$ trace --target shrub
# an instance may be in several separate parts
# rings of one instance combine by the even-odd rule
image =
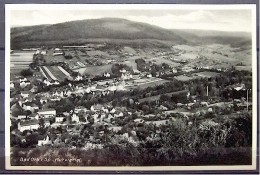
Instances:
[[[33,75],[33,72],[29,69],[25,69],[27,70],[22,70],[20,74],[22,75],[20,76],[28,77]]]

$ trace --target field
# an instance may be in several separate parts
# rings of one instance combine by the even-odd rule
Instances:
[[[173,78],[177,79],[179,81],[187,81],[195,79],[198,79],[202,77],[196,76],[190,76],[180,75]]]
[[[233,48],[229,45],[215,44],[211,44],[209,45],[199,46],[177,45],[173,47],[173,50],[176,49],[180,50],[183,53],[179,56],[175,56],[174,58],[179,59],[181,59],[189,61],[189,65],[191,65],[198,64],[203,66],[205,65],[212,66],[227,67],[231,67],[231,65],[235,65],[239,63],[241,63],[247,66],[251,66],[252,59],[251,50],[252,49],[245,49],[241,50],[240,48]],[[198,56],[199,58],[195,58]]]
[[[127,46],[123,48],[123,51],[131,54],[136,54],[136,52],[133,48],[129,47],[127,47]]]
[[[83,72],[83,75],[104,75],[102,74],[106,72],[111,73],[111,70],[112,64],[110,64],[108,65],[96,66],[86,67],[84,73],[81,68],[81,72]]]
[[[252,71],[252,66],[236,66],[234,67],[238,70],[241,70]]]
[[[183,93],[187,93],[189,91],[185,90],[181,90],[181,91],[174,92],[162,94],[160,95],[153,96],[140,99],[139,98],[139,103],[142,103],[147,101],[150,102],[160,100],[160,98],[163,94],[164,95],[170,96]]]
[[[193,75],[197,76],[195,75],[202,77],[203,78],[207,77],[208,78],[214,77],[218,75],[219,75],[219,73],[213,72],[198,72],[200,73],[194,73]]]
[[[47,66],[47,67],[51,72],[54,76],[55,77],[59,80],[57,81],[64,81],[65,78],[69,78],[56,66]]]
[[[157,58],[146,59],[146,61],[151,61],[156,64],[159,65],[163,63],[165,63],[173,67],[176,67],[180,65],[180,63],[177,63],[172,61],[165,58],[159,57],[155,57]]]
[[[59,55],[55,56],[51,55],[55,52],[54,51],[53,49],[49,49],[46,55],[44,55],[44,59],[45,59],[47,63],[52,62],[62,62],[66,61],[66,60],[63,55]]]
[[[10,54],[10,73],[11,79],[15,78],[18,74],[19,75],[22,70],[27,69],[29,68],[29,64],[32,63],[33,57],[34,52],[28,51],[14,51],[14,53]]]
[[[59,66],[42,66],[41,69],[44,73],[45,74],[47,79],[52,80],[57,80],[61,82],[62,80],[63,82],[65,78],[70,78],[70,77],[64,74],[58,67]]]
[[[10,79],[13,80],[14,79],[18,76],[19,76],[21,71],[25,69],[26,68],[11,68],[10,71]]]
[[[143,89],[150,87],[152,87],[160,85],[165,83],[169,81],[167,80],[162,79],[158,78],[154,78],[155,77],[151,78],[144,78],[128,82],[127,81],[126,88],[130,89],[137,88],[137,87]]]
[[[136,64],[134,59],[130,59],[121,63],[124,64],[128,66],[133,68],[133,70],[137,70],[137,64]]]
[[[52,80],[51,76],[49,74],[45,68],[44,67],[40,67],[40,71],[42,72],[43,76],[49,80]]]

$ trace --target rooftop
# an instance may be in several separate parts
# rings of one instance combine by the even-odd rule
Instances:
[[[35,125],[39,124],[39,121],[35,119],[30,120],[22,121],[21,120],[20,125],[23,126]]]
[[[42,112],[53,111],[57,111],[55,109],[51,108],[47,109],[40,110],[37,112]]]

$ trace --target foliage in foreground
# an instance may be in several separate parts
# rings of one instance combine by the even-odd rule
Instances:
[[[246,114],[219,124],[213,120],[207,120],[191,126],[187,125],[183,119],[179,119],[164,129],[162,134],[155,138],[151,139],[146,138],[136,144],[126,139],[115,142],[111,142],[104,144],[103,148],[83,149],[85,148],[68,148],[62,147],[58,148],[48,147],[26,148],[27,149],[14,148],[11,157],[11,165],[48,165],[91,166],[140,166],[163,165],[222,165],[236,165],[251,164],[252,125],[251,116]]]

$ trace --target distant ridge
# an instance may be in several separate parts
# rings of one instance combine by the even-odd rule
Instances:
[[[203,32],[194,30],[195,31],[187,30],[169,30],[152,25],[119,18],[102,18],[98,19],[91,19],[67,22],[50,25],[44,25],[21,27],[16,27],[11,29],[11,48],[34,47],[45,45],[81,44],[92,41],[102,42],[102,40],[127,43],[127,42],[136,43],[147,42],[151,44],[154,42],[172,44],[193,44],[207,42],[205,43],[212,42],[216,43],[233,44],[239,41],[250,42],[250,38],[249,35],[242,35],[238,33],[218,32],[214,35],[203,35]]]

